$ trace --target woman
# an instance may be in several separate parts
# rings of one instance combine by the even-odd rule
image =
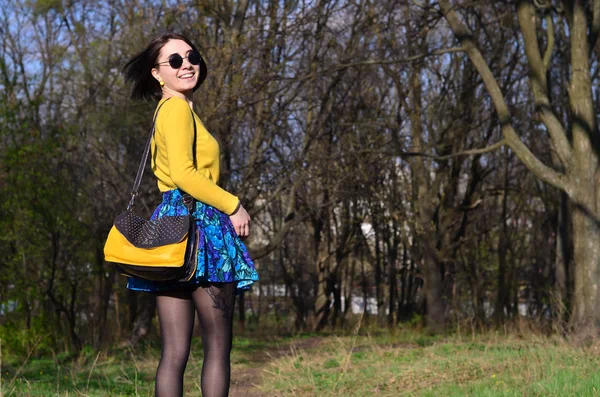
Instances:
[[[207,74],[206,65],[195,47],[186,37],[169,32],[154,39],[147,48],[128,62],[124,69],[125,78],[132,86],[131,97],[135,99],[161,98],[157,106],[154,138],[152,144],[152,167],[164,199],[151,218],[187,214],[187,209],[181,199],[184,191],[196,199],[194,215],[201,237],[198,249],[198,270],[190,282],[153,282],[131,277],[127,285],[128,289],[156,293],[162,345],[161,358],[157,369],[155,392],[157,396],[181,396],[183,392],[183,376],[188,357],[196,311],[201,324],[204,353],[201,384],[202,396],[207,397],[227,396],[230,382],[230,355],[232,339],[233,306],[236,292],[246,289],[259,278],[241,238],[248,236],[250,217],[237,197],[219,187],[219,149],[217,141],[210,135],[193,111],[193,93],[201,85]]]

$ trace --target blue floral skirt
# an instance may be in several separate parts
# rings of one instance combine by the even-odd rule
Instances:
[[[250,285],[259,280],[258,274],[245,246],[235,231],[228,215],[207,204],[197,201],[193,215],[199,232],[198,253],[198,265],[196,273],[191,280],[184,282],[155,282],[133,277],[128,278],[127,288],[132,290],[150,292],[154,293],[194,287],[200,285],[212,283],[237,283],[237,292],[248,289]],[[188,215],[188,210],[182,202],[182,192],[178,189],[163,192],[163,199],[154,212],[151,219],[169,216]]]

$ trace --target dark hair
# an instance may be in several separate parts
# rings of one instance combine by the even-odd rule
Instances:
[[[166,33],[154,38],[147,48],[129,60],[122,70],[127,83],[131,84],[131,98],[149,100],[161,98],[162,91],[160,85],[156,79],[152,76],[151,71],[154,67],[163,46],[170,40],[181,40],[187,43],[193,50],[198,51],[195,45],[188,38],[176,33]],[[207,67],[205,62],[201,57],[198,81],[193,90],[197,90],[205,79],[207,75]]]

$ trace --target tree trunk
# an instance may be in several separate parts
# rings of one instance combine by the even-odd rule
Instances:
[[[331,304],[329,282],[329,259],[325,258],[317,264],[317,280],[315,304],[315,313],[314,330],[317,331],[322,330],[326,325],[329,319]]]
[[[396,266],[398,254],[398,241],[397,236],[398,232],[396,226],[393,224],[392,231],[393,236],[391,239],[391,246],[389,247],[388,266],[388,282],[389,288],[388,297],[389,301],[388,310],[388,327],[392,328],[395,322],[394,317],[396,310],[397,278],[397,271]]]
[[[430,183],[430,179],[422,157],[418,157],[413,160],[414,178],[413,185],[416,190],[416,200],[415,204],[418,211],[418,218],[417,234],[420,245],[419,249],[424,265],[425,283],[426,323],[432,332],[440,332],[445,326],[445,313],[443,295],[443,278],[436,255],[435,238],[436,234],[432,224],[434,217],[434,194]],[[422,113],[421,104],[421,97],[420,68],[416,68],[411,78],[411,91],[413,111],[411,115],[411,123],[413,150],[417,152],[423,152],[422,135],[422,129],[420,117]]]
[[[340,314],[342,313],[342,301],[341,296],[342,298],[341,285],[341,280],[336,272],[332,274],[331,283],[332,292],[333,300],[333,315],[331,321],[331,327],[334,331],[336,327],[340,318]]]
[[[245,294],[243,293],[238,296],[238,323],[242,331],[244,330],[246,321],[245,310],[246,310],[245,305]]]
[[[583,329],[589,326],[596,327],[600,325],[600,289],[597,287],[600,280],[600,274],[598,273],[600,256],[600,229],[597,223],[580,209],[574,208],[573,215],[574,259],[576,264],[574,278],[575,290],[573,302],[573,314],[570,322],[573,327]]]
[[[345,301],[344,310],[344,318],[343,316],[344,323],[347,318],[349,313],[351,313],[352,307],[353,296],[354,284],[356,268],[356,260],[353,258],[351,258],[351,265],[349,275],[346,279],[344,291],[344,303]]]
[[[508,241],[507,218],[508,186],[509,181],[508,170],[509,159],[505,150],[504,157],[504,182],[501,205],[502,211],[501,210],[500,228],[498,242],[498,282],[496,302],[494,313],[494,319],[497,327],[501,326],[505,319],[505,313],[508,312],[509,301],[507,281],[507,263]]]
[[[575,182],[573,218],[574,258],[576,264],[574,277],[575,287],[573,314],[571,324],[575,327],[599,326],[600,322],[600,290],[598,286],[600,274],[600,231],[597,213],[597,191],[600,187],[598,177],[598,159],[599,139],[591,88],[591,84],[588,35],[588,21],[583,0],[575,0],[569,3],[572,7],[571,40],[571,65],[570,106],[572,118],[573,144],[574,159],[570,179]]]
[[[156,296],[148,293],[142,293],[139,297],[139,303],[140,309],[138,312],[133,325],[133,329],[129,341],[130,345],[134,346],[143,338],[147,336],[151,329],[152,321],[156,308]]]
[[[99,349],[109,344],[114,335],[107,331],[109,322],[108,321],[108,314],[110,307],[110,298],[113,294],[113,286],[117,274],[113,265],[108,270],[108,277],[105,277],[105,271],[99,272],[98,278],[100,282],[101,290],[99,291],[100,299],[99,312],[96,313],[100,318],[98,330],[96,330],[98,337],[95,343],[95,347]],[[100,269],[104,270],[104,258],[101,250],[97,249],[96,255],[97,265]]]
[[[402,262],[400,276],[400,290],[397,307],[397,322],[404,321],[408,321],[412,315],[412,307],[409,302],[412,302],[412,276],[409,268],[410,266],[410,262],[408,258],[408,254],[407,243],[402,243]]]
[[[388,227],[385,225],[380,225],[376,215],[373,220],[373,227],[375,231],[375,260],[373,264],[375,281],[377,310],[377,321],[379,325],[383,325],[385,321],[385,310],[384,289],[385,287],[383,278],[381,245],[381,227]]]

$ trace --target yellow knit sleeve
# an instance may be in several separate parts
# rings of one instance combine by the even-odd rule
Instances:
[[[193,158],[194,132],[194,120],[189,106],[184,100],[169,100],[161,110],[160,125],[163,132],[166,149],[166,154],[170,176],[174,184],[179,188],[192,196],[197,200],[212,206],[229,215],[233,213],[237,207],[239,202],[238,198],[220,187],[195,168]]]

